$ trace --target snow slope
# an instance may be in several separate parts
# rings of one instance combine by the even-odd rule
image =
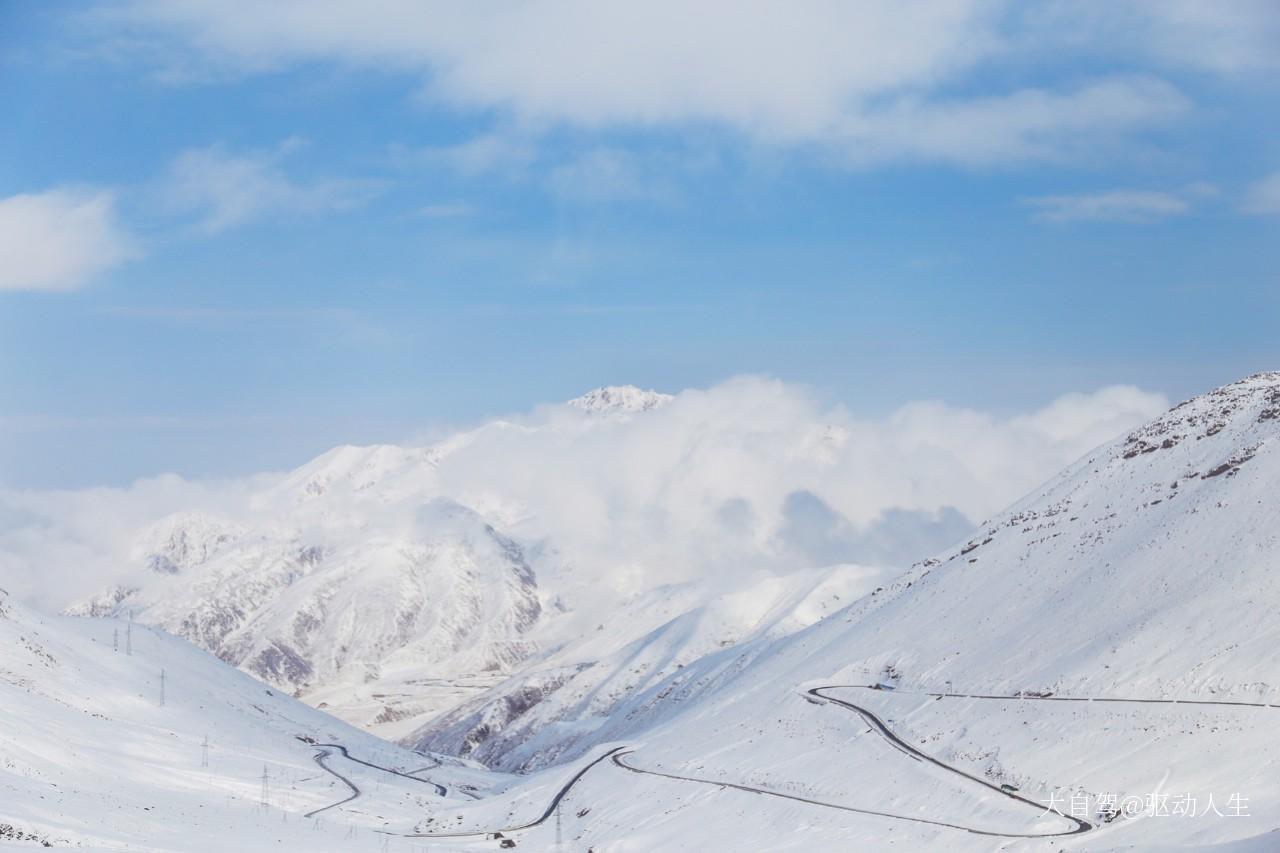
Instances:
[[[950,850],[1275,849],[1280,817],[1280,744],[1272,735],[1280,721],[1280,582],[1274,570],[1280,557],[1280,374],[1260,374],[1195,399],[1083,459],[1037,492],[982,526],[982,532],[833,616],[780,641],[763,638],[705,656],[615,710],[590,736],[600,742],[629,738],[644,741],[628,760],[646,769],[702,781],[647,777],[596,815],[641,826],[619,849],[696,849],[690,839],[770,837],[770,850],[867,849]],[[1014,785],[1027,797],[1065,812],[1074,798],[1090,831],[1052,839],[995,839],[970,831],[915,822],[922,817],[977,830],[1022,835],[1069,830],[1066,820],[1001,799],[999,792],[903,754],[856,713],[832,699],[858,704],[925,753],[990,783]],[[1155,795],[1194,797],[1204,814],[1184,818],[1151,812],[1106,820],[1110,802]],[[894,818],[860,818],[774,796],[799,793],[813,800],[891,813]],[[690,798],[666,812],[641,806],[646,795],[679,784]],[[585,821],[578,830],[584,840],[606,840],[614,830]],[[722,782],[753,785],[772,795],[715,787]],[[1233,794],[1249,814],[1229,814]],[[897,690],[865,689],[886,681]]]
[[[1280,620],[1275,607],[1280,468],[1280,374],[1260,374],[1190,401],[1081,460],[1034,494],[982,525],[982,532],[809,627],[777,639],[765,633],[695,659],[611,706],[607,716],[584,727],[551,720],[534,737],[544,749],[567,743],[566,755],[623,741],[633,744],[590,770],[565,798],[574,806],[561,831],[575,846],[612,850],[1089,850],[1274,850],[1280,840],[1280,745],[1273,736],[1280,719]]]
[[[0,839],[37,845],[89,847],[98,850],[380,850],[383,829],[411,831],[417,821],[455,801],[466,802],[504,779],[453,760],[417,754],[372,737],[260,683],[185,642],[154,629],[113,620],[40,617],[0,594]],[[316,763],[320,748],[300,739],[343,746],[356,758],[393,769],[421,771],[422,782],[376,770],[332,754],[329,764],[371,794],[335,811],[325,808],[350,795],[348,787]]]
[[[602,643],[603,678],[566,681],[567,699],[536,705],[526,732],[519,714],[507,721],[513,765],[537,765],[537,754],[578,757],[518,783],[461,766],[433,770],[452,796],[435,797],[400,776],[389,806],[367,795],[332,812],[366,830],[380,823],[435,849],[492,849],[497,828],[530,850],[1012,851],[1275,850],[1280,836],[1280,741],[1280,616],[1276,612],[1280,465],[1280,374],[1262,374],[1197,398],[1085,457],[1031,496],[982,525],[980,533],[839,609],[822,578],[673,610],[638,642]],[[217,731],[245,757],[217,782],[251,802],[266,751],[284,766],[315,765],[307,744],[277,746],[299,730],[337,738],[397,766],[411,754],[365,737],[265,688],[172,639],[124,658],[104,644],[105,621],[35,623],[10,605],[5,615],[5,713],[5,784],[18,794],[0,801],[0,817],[25,831],[88,839],[106,801],[145,822],[152,799],[166,802],[162,832],[228,832],[207,815],[210,787],[190,756],[211,707],[238,721]],[[146,679],[160,664],[187,690],[181,727],[167,722],[180,700],[154,708],[155,685]],[[266,823],[232,804],[232,825],[255,843],[265,841]],[[429,737],[465,739],[475,726],[456,717]],[[635,611],[605,614],[633,626],[656,604],[640,599]],[[289,795],[319,803],[309,779],[296,778]],[[140,832],[136,823],[93,830],[113,840]],[[569,644],[547,658],[572,662],[583,652]],[[108,765],[130,783],[106,791]],[[293,837],[283,849],[325,849]],[[726,630],[738,638],[724,647],[715,642]],[[138,796],[156,776],[155,796]],[[460,794],[465,780],[482,799]],[[50,638],[23,645],[34,630]],[[1191,816],[1172,811],[1192,799]]]
[[[786,576],[765,576],[733,592],[717,595],[704,583],[658,588],[601,617],[596,629],[533,661],[505,681],[401,739],[407,746],[473,758],[487,765],[517,772],[526,772],[577,757],[599,742],[591,733],[631,698],[662,684],[687,665],[708,654],[748,640],[783,637],[813,623],[871,591],[884,572],[859,566],[838,566],[797,572]]]

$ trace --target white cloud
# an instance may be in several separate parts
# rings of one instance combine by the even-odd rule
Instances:
[[[1174,86],[1150,76],[1124,76],[1098,80],[1063,92],[1032,88],[1001,95],[942,100],[908,97],[890,100],[887,105],[847,117],[838,129],[839,149],[855,164],[894,159],[919,159],[985,167],[1033,161],[1080,161],[1118,150],[1128,133],[1149,125],[1166,123],[1190,111],[1191,104]]]
[[[0,200],[0,290],[30,290],[61,291],[79,288],[97,274],[137,255],[134,243],[117,222],[112,194],[108,192],[72,189],[56,189],[43,193],[14,195]]]
[[[392,532],[411,521],[420,502],[441,494],[471,506],[526,541],[545,543],[613,591],[627,593],[622,577],[643,585],[760,571],[783,571],[836,561],[905,562],[927,556],[967,533],[968,527],[1012,502],[1094,446],[1165,409],[1165,398],[1127,386],[1065,396],[1029,414],[1003,417],[938,402],[912,403],[884,417],[868,418],[820,404],[802,388],[747,376],[704,390],[685,390],[667,405],[628,420],[595,419],[567,406],[548,406],[507,422],[433,443],[446,451],[425,470],[390,468],[385,488],[359,486],[345,503],[324,504],[326,524]],[[288,525],[299,495],[264,491],[280,481],[277,475],[263,475],[241,483],[186,483],[173,478],[145,481],[129,489],[0,493],[0,567],[12,592],[56,603],[91,592],[118,574],[131,534],[145,521],[179,510],[204,510],[255,525]],[[345,500],[331,488],[326,500]]]
[[[185,151],[172,163],[161,190],[163,200],[170,210],[196,217],[196,227],[207,233],[214,233],[273,215],[322,212],[352,208],[367,202],[377,190],[375,183],[355,180],[323,179],[305,183],[291,179],[283,170],[283,160],[304,143],[290,138],[273,151],[235,154],[218,145]]]
[[[1188,4],[1119,2],[1111,13],[1049,3],[1041,13],[996,0],[922,0],[907,7],[893,0],[801,0],[783,4],[754,0],[707,0],[694,7],[672,0],[625,4],[562,0],[488,4],[375,0],[357,5],[335,0],[272,3],[136,0],[95,15],[110,41],[114,32],[146,36],[160,54],[232,73],[254,73],[317,60],[417,75],[428,98],[467,109],[493,111],[525,129],[560,123],[589,128],[655,126],[673,123],[715,124],[767,142],[833,144],[858,163],[906,156],[985,166],[1018,160],[1088,156],[1099,131],[1116,135],[1169,120],[1183,113],[1187,103],[1172,85],[1150,78],[1111,77],[1082,88],[1069,85],[1010,90],[992,80],[1041,78],[1097,48],[1129,69],[1154,64],[1216,69],[1233,65],[1234,49],[1259,58],[1265,42],[1249,24],[1267,13],[1263,4],[1238,3],[1217,17]],[[511,153],[477,150],[458,154],[482,164]],[[1202,31],[1212,37],[1208,48],[1192,37]],[[1005,74],[979,74],[997,64]]]
[[[1244,212],[1254,214],[1280,214],[1280,172],[1275,172],[1265,177],[1251,186],[1248,190],[1241,208]]]
[[[1191,204],[1181,196],[1169,192],[1130,190],[1117,190],[1103,193],[1047,196],[1023,199],[1023,204],[1035,208],[1034,220],[1046,222],[1063,223],[1082,221],[1096,221],[1138,223],[1149,223],[1174,216],[1184,215],[1191,210]]]
[[[251,492],[265,483],[257,477],[225,482],[188,482],[172,474],[139,481],[128,488],[94,488],[77,490],[19,491],[0,488],[0,576],[7,591],[52,608],[62,607],[87,591],[125,580],[132,570],[126,556],[139,528],[171,512],[197,508],[212,512],[231,511],[245,504]]]
[[[1222,74],[1240,74],[1264,72],[1280,68],[1280,6],[1272,0],[1118,0],[1084,6],[1077,2],[1059,0],[1051,5],[1057,13],[1051,26],[1090,40],[1094,46],[1109,46],[1118,53],[1127,50],[1136,51],[1166,65],[1189,67]]]

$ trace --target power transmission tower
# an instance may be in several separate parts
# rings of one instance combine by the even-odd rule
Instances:
[[[205,768],[209,768],[209,741],[207,733],[203,738],[202,747],[201,767]]]
[[[160,690],[159,703],[160,707],[165,707],[165,670],[162,668],[160,676]]]

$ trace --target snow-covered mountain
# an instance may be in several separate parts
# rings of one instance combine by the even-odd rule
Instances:
[[[115,589],[71,613],[98,616],[126,614],[186,638],[269,683],[312,700],[311,692],[340,685],[373,684],[385,687],[431,674],[487,683],[536,649],[528,635],[542,613],[535,575],[519,545],[463,506],[438,498],[417,508],[409,526],[402,530],[368,529],[358,536],[326,537],[327,544],[312,543],[301,526],[250,531],[210,517],[189,514],[165,519],[139,537],[139,561],[149,575],[128,589]],[[454,701],[453,691],[432,697],[426,690],[406,707],[391,702],[348,705],[352,695],[334,703],[359,721],[388,723],[435,710],[429,703]]]
[[[341,446],[258,489],[240,520],[187,510],[160,519],[137,533],[126,556],[134,568],[128,579],[67,610],[72,615],[133,618],[186,638],[228,662],[323,709],[386,736],[405,735],[431,717],[496,684],[536,654],[541,659],[577,638],[592,616],[581,608],[570,614],[564,602],[596,582],[560,562],[553,546],[513,538],[492,518],[519,519],[523,510],[500,495],[466,494],[488,517],[453,498],[437,473],[442,460],[495,433],[532,429],[512,422],[495,421],[425,448]],[[577,418],[538,427],[574,435],[599,419],[612,422],[642,414],[671,401],[671,396],[627,386],[597,389],[565,405]],[[651,609],[630,634],[617,632],[622,643],[656,626]],[[553,573],[555,584],[544,589],[534,564]]]
[[[357,832],[378,825],[396,842],[475,850],[498,841],[495,831],[526,849],[835,851],[849,848],[966,851],[1270,851],[1280,837],[1280,374],[1260,374],[1187,402],[1089,454],[1031,495],[982,524],[978,533],[896,577],[876,577],[853,567],[769,577],[728,593],[715,587],[663,587],[599,614],[596,636],[546,645],[486,692],[413,734],[413,741],[482,756],[511,769],[561,762],[518,783],[468,766],[439,768],[440,781],[452,795],[429,800],[419,783],[396,776],[390,805],[366,794],[331,813],[356,816]],[[231,787],[243,803],[227,816],[256,843],[273,839],[261,817],[242,809],[253,798],[262,762],[299,767],[317,761],[302,741],[282,755],[281,733],[341,739],[377,755],[375,766],[403,768],[410,753],[366,738],[160,634],[134,628],[134,656],[110,651],[106,621],[47,620],[8,605],[0,619],[6,656],[0,706],[14,722],[3,731],[3,781],[17,796],[0,800],[0,821],[38,839],[93,840],[126,836],[132,827],[107,823],[105,829],[88,828],[106,808],[134,816],[134,844],[144,849],[202,849],[181,846],[188,826],[217,833],[208,790]],[[203,522],[189,537],[162,527],[151,537],[177,572],[146,570],[162,580],[200,571],[236,550],[238,538],[224,539],[224,524]],[[221,727],[259,733],[213,738],[243,753],[215,783],[186,767],[211,710],[256,721]],[[136,844],[137,826],[162,802],[162,832],[174,833],[151,847]],[[319,803],[314,779],[286,771],[290,796]],[[163,667],[172,679],[170,705],[159,707],[153,672]],[[108,766],[129,784],[113,793],[104,781]],[[181,727],[165,722],[182,695]],[[325,849],[330,836],[293,849]]]
[[[983,524],[979,533],[810,627],[777,640],[763,635],[705,655],[612,707],[607,718],[568,728],[560,721],[526,735],[541,747],[565,731],[562,759],[618,739],[640,742],[624,761],[633,769],[632,785],[596,809],[638,828],[626,840],[638,849],[688,849],[762,837],[776,850],[881,849],[889,843],[907,850],[1273,850],[1280,835],[1280,783],[1270,771],[1280,760],[1274,729],[1280,721],[1280,491],[1280,373],[1260,374],[1197,398],[1085,457],[1035,493]],[[587,825],[581,837],[606,841],[609,829]],[[457,723],[451,720],[433,736],[447,742]],[[673,785],[685,799],[672,805]]]
[[[647,411],[665,405],[675,398],[671,395],[651,390],[645,390],[629,386],[608,386],[595,389],[579,397],[570,400],[567,405],[593,414],[604,415],[626,415]]]
[[[841,465],[868,455],[855,438],[868,430],[831,412],[836,422],[814,424],[808,411],[767,382],[671,396],[628,386],[602,388],[529,417],[496,420],[421,447],[341,446],[283,475],[256,477],[248,496],[163,517],[136,531],[118,558],[132,567],[119,582],[69,612],[103,617],[128,614],[182,636],[268,682],[384,737],[453,744],[505,767],[546,766],[561,747],[524,748],[530,732],[553,721],[566,731],[601,714],[708,649],[757,635],[755,618],[832,583],[853,596],[850,584],[813,567],[852,561],[895,564],[906,553],[918,558],[971,526],[959,512],[927,497],[913,509],[887,508],[858,524],[832,504],[842,492],[850,514],[869,501],[836,477]],[[915,458],[940,459],[931,438],[905,419],[895,431]],[[665,649],[637,678],[624,665],[630,648]],[[1018,445],[1072,432],[1020,422]],[[992,470],[1016,480],[1024,465],[1003,460]],[[906,470],[904,500],[917,501],[918,477]],[[1131,415],[1127,391],[1102,405]],[[777,620],[772,635],[799,628],[806,620]],[[556,701],[534,706],[553,691]]]

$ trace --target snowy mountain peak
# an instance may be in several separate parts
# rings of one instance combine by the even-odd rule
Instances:
[[[244,534],[246,530],[236,523],[201,513],[183,512],[165,517],[142,532],[135,542],[133,552],[134,559],[145,564],[152,570],[161,574],[176,574],[202,564],[224,547]]]
[[[1236,450],[1235,455],[1252,456],[1258,443],[1280,428],[1280,371],[1256,374],[1181,403],[1160,417],[1131,432],[1116,449],[1123,460],[1169,450],[1181,444],[1199,442],[1219,436],[1210,446]],[[1221,473],[1228,471],[1233,465],[1226,465]]]
[[[592,414],[633,414],[657,408],[670,402],[674,396],[651,390],[644,390],[631,385],[608,386],[595,389],[566,403],[570,406]]]

